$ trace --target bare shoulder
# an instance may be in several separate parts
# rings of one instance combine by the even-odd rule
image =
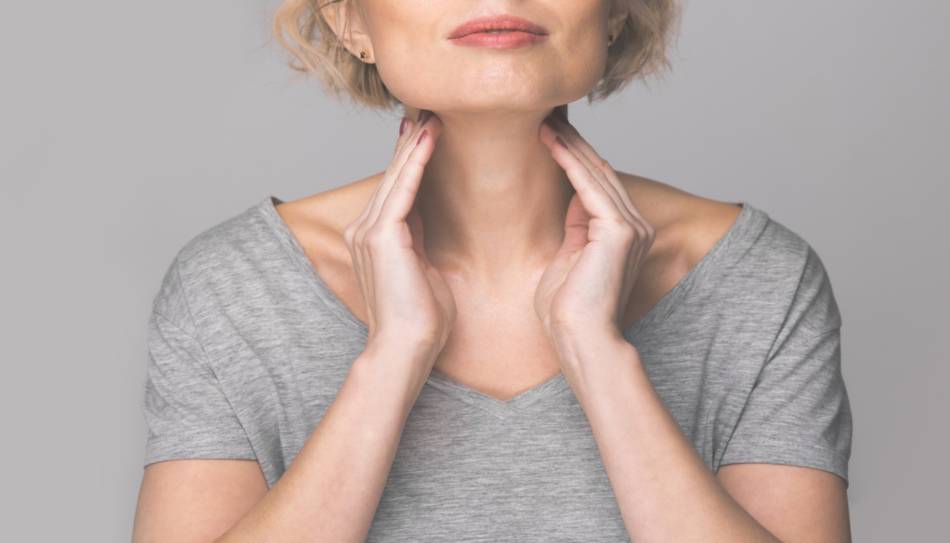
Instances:
[[[654,226],[657,234],[654,244],[659,254],[674,255],[688,267],[697,262],[728,232],[742,210],[736,202],[721,201],[695,194],[657,180],[617,170],[618,177],[625,187],[630,200],[647,222]]]
[[[358,217],[376,186],[380,173],[369,176],[317,193],[294,200],[288,200],[277,205],[276,209],[312,260],[318,262],[323,266],[334,267],[350,260],[343,239],[343,232],[346,226]]]
[[[275,207],[288,224],[292,221],[297,225],[323,231],[342,233],[343,229],[359,215],[375,187],[380,174],[375,174],[320,192],[294,200],[288,200]]]

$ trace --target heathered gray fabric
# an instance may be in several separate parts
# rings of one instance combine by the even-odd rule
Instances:
[[[351,363],[365,347],[367,329],[326,286],[275,209],[280,199],[269,195],[246,210],[196,235],[181,248],[164,275],[148,325],[148,354],[143,409],[148,428],[145,464],[168,459],[203,458],[257,459],[270,487],[280,478],[335,397]],[[738,219],[707,255],[624,336],[637,347],[658,394],[711,471],[729,463],[762,462],[814,467],[847,478],[852,432],[851,410],[840,366],[840,314],[826,270],[813,248],[801,237],[745,201]],[[589,424],[562,374],[504,403],[432,372],[409,417],[367,541],[629,541]]]

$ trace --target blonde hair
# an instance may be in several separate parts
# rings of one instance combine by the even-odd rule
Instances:
[[[402,103],[390,93],[380,77],[375,65],[361,61],[345,48],[334,31],[320,14],[320,8],[336,2],[354,0],[285,0],[276,12],[273,23],[273,31],[277,40],[291,55],[288,65],[297,72],[316,74],[326,90],[334,96],[348,98],[356,103],[375,108],[386,109],[399,107]],[[677,0],[611,0],[617,4],[625,3],[629,13],[619,34],[609,48],[604,76],[587,95],[588,103],[606,98],[636,79],[646,80],[647,76],[662,75],[672,69],[668,54],[672,37],[678,30],[680,7]]]

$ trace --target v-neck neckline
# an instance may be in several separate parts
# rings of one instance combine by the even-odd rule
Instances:
[[[754,224],[762,224],[767,217],[764,212],[744,201],[734,203],[741,206],[740,212],[729,229],[692,268],[643,315],[632,325],[623,331],[623,336],[629,341],[641,335],[644,330],[659,318],[667,316],[698,278],[720,261],[729,253],[728,249]],[[368,335],[368,328],[345,304],[332,290],[310,261],[305,251],[288,225],[277,211],[275,206],[285,201],[273,195],[267,195],[256,207],[261,211],[268,225],[296,266],[306,276],[317,295],[341,322],[345,323],[366,339]],[[486,410],[500,418],[505,418],[544,398],[553,396],[568,389],[569,385],[563,372],[559,372],[552,377],[506,400],[500,399],[456,381],[436,368],[432,368],[425,384],[455,397],[469,404]]]

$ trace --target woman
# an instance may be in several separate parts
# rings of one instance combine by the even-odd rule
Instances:
[[[307,69],[322,75],[326,84],[370,105],[404,104],[405,116],[387,170],[330,191],[287,203],[271,196],[188,241],[168,268],[149,321],[149,359],[144,411],[149,428],[146,463],[135,527],[135,539],[181,541],[684,541],[849,540],[846,492],[852,416],[840,370],[840,315],[825,268],[809,243],[753,205],[709,200],[649,179],[615,171],[567,121],[565,104],[586,95],[604,96],[666,64],[665,48],[678,11],[670,0],[490,2],[427,2],[344,0],[318,8],[317,2],[288,0],[277,14],[277,28]]]

